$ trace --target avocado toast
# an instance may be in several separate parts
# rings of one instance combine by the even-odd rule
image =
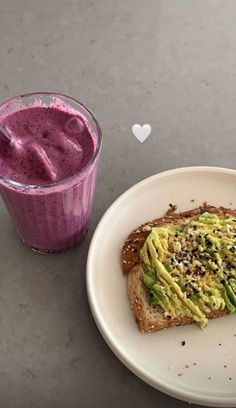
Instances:
[[[122,250],[121,259],[123,272],[128,278],[128,295],[131,307],[139,329],[143,333],[156,331],[168,327],[196,323],[202,328],[206,327],[209,318],[214,318],[236,312],[236,210],[228,209],[221,207],[217,208],[204,203],[203,205],[193,210],[181,213],[176,213],[176,207],[171,205],[164,217],[148,222],[132,232],[126,240]]]

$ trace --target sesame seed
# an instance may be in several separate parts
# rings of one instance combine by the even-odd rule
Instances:
[[[151,231],[151,227],[149,225],[145,225],[142,229],[143,232],[147,232]]]

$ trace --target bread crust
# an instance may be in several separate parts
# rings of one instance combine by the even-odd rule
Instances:
[[[172,206],[163,217],[157,219],[142,225],[131,233],[125,242],[122,250],[121,259],[123,274],[127,275],[128,283],[128,296],[130,304],[132,310],[139,329],[142,333],[158,331],[170,327],[195,323],[193,319],[189,317],[173,318],[169,318],[165,317],[163,309],[158,306],[150,305],[147,290],[143,282],[144,269],[139,256],[139,252],[148,236],[150,232],[146,231],[147,227],[154,227],[172,224],[172,225],[185,223],[189,219],[199,215],[205,211],[221,216],[227,215],[236,216],[236,210],[222,207],[217,208],[204,203],[203,205],[192,210],[181,213],[176,213],[176,206]],[[217,310],[205,315],[210,319],[221,317],[230,313],[226,307],[224,310]]]

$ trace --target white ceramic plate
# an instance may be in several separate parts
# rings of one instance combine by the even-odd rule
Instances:
[[[129,306],[127,296],[126,279],[122,274],[120,264],[120,251],[126,237],[134,228],[147,221],[162,216],[170,203],[177,204],[180,211],[187,210],[198,206],[205,201],[212,205],[236,208],[236,171],[227,169],[207,167],[193,167],[167,171],[151,177],[139,183],[131,188],[115,201],[105,214],[99,224],[93,237],[90,247],[87,264],[87,291],[92,312],[99,329],[107,343],[120,360],[134,373],[143,380],[159,390],[176,398],[203,405],[221,407],[236,407],[236,314],[210,321],[207,329],[202,331],[195,325],[173,328],[150,334],[142,334],[138,331]],[[185,341],[184,347],[181,342]]]

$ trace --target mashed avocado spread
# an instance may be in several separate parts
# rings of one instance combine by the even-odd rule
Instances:
[[[232,313],[236,312],[236,218],[228,216],[221,217],[206,212],[197,217],[180,225],[173,225],[162,227],[156,227],[152,229],[140,253],[141,258],[145,266],[144,283],[148,291],[151,304],[160,306],[164,311],[166,317],[175,318],[186,316],[193,318],[202,329],[208,324],[206,315],[215,310],[222,310],[226,308]]]

